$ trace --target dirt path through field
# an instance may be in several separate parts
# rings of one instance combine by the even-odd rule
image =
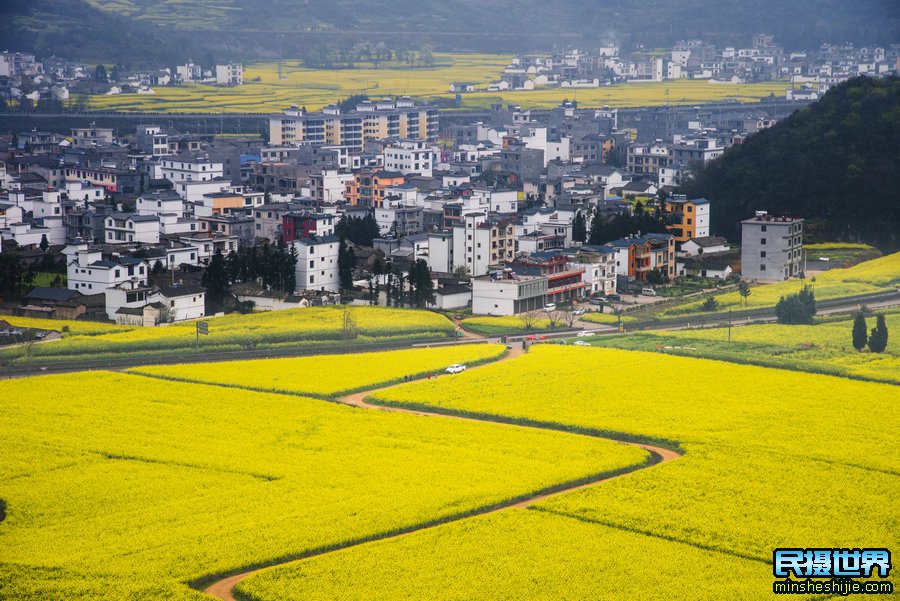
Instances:
[[[566,484],[542,491],[524,499],[499,504],[481,511],[470,512],[462,517],[413,527],[398,533],[373,538],[366,542],[397,538],[450,522],[505,510],[511,508],[526,508],[534,504],[559,495],[595,485],[599,483],[621,477],[638,470],[677,459],[682,455],[676,451],[662,447],[641,443],[615,440],[620,444],[636,446],[644,449],[650,453],[652,459],[646,463],[613,475],[602,475],[594,479]],[[340,403],[364,409],[411,414],[426,417],[493,423],[509,426],[511,425],[503,422],[393,406],[374,405],[364,401],[369,395],[406,384],[402,383],[355,393],[337,398]],[[203,592],[213,597],[227,601],[235,601],[234,588],[241,581],[257,573],[277,567],[286,565],[337,550],[334,549],[308,555],[300,559],[293,559],[256,569],[246,571],[219,579],[206,587]],[[517,358],[526,352],[519,346],[507,351],[506,355],[497,361],[484,364],[488,365]],[[533,428],[541,428],[536,425],[512,425],[514,427]],[[356,545],[348,545],[340,549],[351,547]],[[453,377],[448,374],[439,377]]]

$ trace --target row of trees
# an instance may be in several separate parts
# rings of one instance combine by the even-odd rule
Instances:
[[[633,215],[616,215],[610,219],[606,219],[595,212],[590,222],[590,228],[588,229],[588,215],[580,210],[576,215],[573,222],[573,241],[599,245],[640,232],[646,233],[665,232],[665,228],[659,208],[648,212],[639,200],[635,205]]]
[[[813,323],[813,318],[816,313],[815,297],[813,288],[809,285],[803,285],[800,291],[796,294],[791,294],[785,297],[783,296],[776,305],[775,310],[776,316],[779,322],[785,324],[800,324],[809,325]]]
[[[351,242],[359,246],[372,246],[374,238],[380,237],[380,229],[373,215],[368,214],[363,218],[349,218],[342,216],[335,227],[335,234],[340,238]]]
[[[384,281],[386,293],[386,305],[400,307],[404,305],[409,305],[422,308],[435,301],[434,284],[426,261],[418,259],[410,267],[406,277],[398,265],[376,258],[372,268],[372,273],[369,279],[369,299],[372,304],[378,304],[377,284],[380,279]]]
[[[296,287],[296,267],[298,256],[295,248],[281,239],[273,246],[267,242],[261,245],[241,247],[238,251],[231,251],[226,257],[218,249],[204,271],[201,282],[206,289],[207,308],[214,311],[222,310],[228,286],[243,282],[256,282],[267,289],[288,292],[293,292]]]
[[[879,353],[884,352],[887,346],[888,338],[888,331],[884,315],[878,314],[876,318],[876,325],[869,334],[867,327],[865,316],[863,311],[859,311],[856,315],[852,330],[852,344],[857,351],[862,351],[863,348],[867,346],[871,352]]]

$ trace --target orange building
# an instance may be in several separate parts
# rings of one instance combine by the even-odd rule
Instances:
[[[347,182],[345,194],[347,200],[354,206],[362,206],[376,208],[382,208],[384,203],[385,190],[390,187],[401,185],[406,182],[403,173],[380,170],[381,171],[364,171],[357,174],[355,178]]]
[[[675,195],[665,200],[665,215],[666,229],[673,235],[678,243],[686,242],[693,238],[706,237],[710,235],[710,201],[704,198],[689,200],[683,195]]]

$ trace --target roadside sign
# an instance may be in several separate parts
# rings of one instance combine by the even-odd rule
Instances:
[[[208,322],[204,321],[196,321],[197,329],[197,334],[209,335],[208,326]]]

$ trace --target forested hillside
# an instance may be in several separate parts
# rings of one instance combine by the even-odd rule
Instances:
[[[859,77],[833,88],[823,98],[767,129],[751,136],[742,144],[731,148],[719,159],[708,164],[685,190],[691,196],[706,196],[714,201],[713,219],[716,232],[739,237],[739,220],[753,215],[754,210],[766,210],[771,213],[801,216],[811,220],[810,225],[825,237],[867,242],[888,250],[900,249],[900,78],[878,79]]]

